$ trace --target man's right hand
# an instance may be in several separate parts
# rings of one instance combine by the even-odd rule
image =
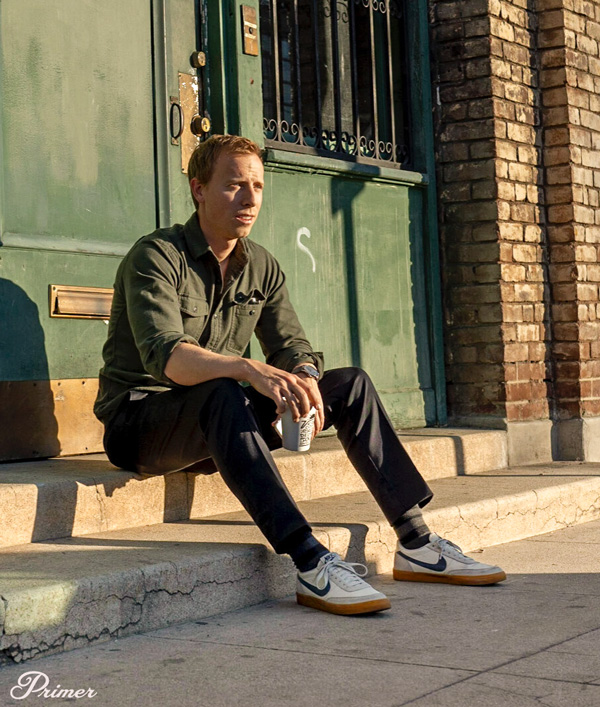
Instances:
[[[261,394],[271,399],[276,403],[278,416],[283,414],[289,404],[293,418],[297,422],[302,417],[307,416],[314,402],[312,398],[310,386],[300,377],[295,374],[287,372],[253,359],[246,359],[245,363],[249,369],[248,373],[245,377],[246,381]]]

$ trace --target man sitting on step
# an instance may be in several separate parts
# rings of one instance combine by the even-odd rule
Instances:
[[[248,238],[262,205],[264,176],[261,149],[250,140],[235,136],[214,136],[198,146],[189,163],[190,186],[196,210],[186,224],[160,229],[136,242],[119,266],[95,412],[105,426],[104,445],[110,461],[118,467],[152,476],[195,467],[209,458],[278,554],[288,553],[297,567],[297,599],[300,604],[339,614],[369,613],[389,608],[389,600],[363,580],[365,566],[345,562],[316,539],[278,472],[270,451],[282,445],[272,423],[289,407],[296,421],[316,408],[315,432],[334,426],[342,446],[399,537],[394,566],[394,579],[474,585],[490,584],[505,580],[504,571],[466,557],[457,546],[430,532],[420,510],[432,497],[431,491],[402,446],[367,374],[356,367],[323,371],[322,355],[313,351],[291,305],[280,265],[268,251]],[[241,357],[255,332],[266,357],[266,363]]]

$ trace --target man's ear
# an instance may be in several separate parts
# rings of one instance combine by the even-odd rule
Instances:
[[[193,195],[198,203],[204,203],[204,185],[200,184],[199,180],[196,178],[192,178],[190,181],[190,187]]]

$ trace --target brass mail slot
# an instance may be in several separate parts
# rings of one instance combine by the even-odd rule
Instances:
[[[50,317],[57,317],[95,319],[109,319],[111,307],[114,292],[112,288],[102,288],[50,285]]]

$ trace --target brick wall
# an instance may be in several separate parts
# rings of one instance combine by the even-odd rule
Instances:
[[[600,0],[430,0],[436,114],[440,230],[443,252],[449,414],[457,420],[502,418],[509,423],[600,415],[600,208]]]
[[[528,0],[490,0],[488,7],[490,18],[490,53],[496,125],[496,176],[498,188],[498,235],[500,250],[506,418],[509,422],[543,419],[549,416],[549,293],[547,289],[547,252],[544,229],[542,149],[537,61],[537,18]]]
[[[600,414],[600,315],[599,294],[600,272],[600,212],[598,208],[600,189],[600,2],[585,0],[540,0],[540,48],[542,96],[544,111],[544,131],[546,179],[545,187],[551,260],[550,277],[552,296],[553,341],[552,352],[555,363],[556,414],[558,420]]]
[[[440,226],[444,255],[448,398],[451,417],[487,416],[517,421],[548,417],[548,293],[545,287],[546,248],[544,242],[539,90],[537,85],[535,16],[527,9],[528,1],[474,0],[470,2],[439,1],[432,4],[433,63],[436,80],[440,206]]]
[[[447,384],[449,411],[451,415],[485,414],[502,416],[503,351],[499,344],[501,323],[499,246],[496,235],[497,212],[494,149],[494,114],[490,72],[489,39],[490,24],[485,0],[467,2],[434,2],[431,7],[432,22],[433,58],[437,136],[436,145],[439,192],[439,215],[444,281],[444,311],[446,327]]]

